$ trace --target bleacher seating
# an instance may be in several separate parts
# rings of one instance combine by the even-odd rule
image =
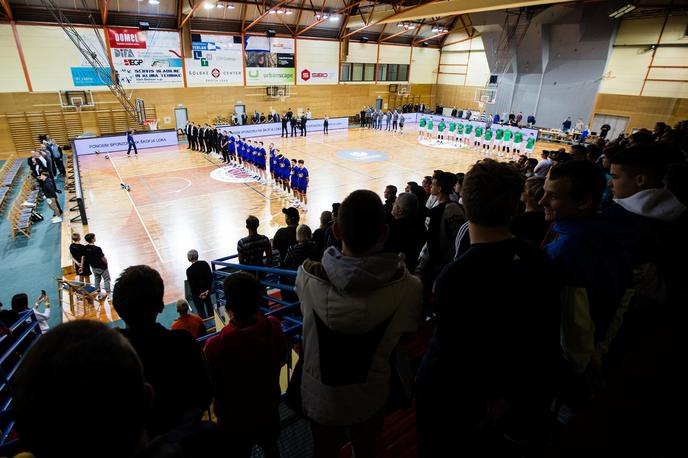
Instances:
[[[14,421],[12,415],[12,395],[11,382],[20,364],[22,357],[41,335],[39,324],[33,311],[29,310],[21,314],[19,319],[10,328],[10,334],[0,336],[0,456],[12,456],[17,451],[18,443],[14,429]]]
[[[27,175],[8,213],[8,219],[11,224],[12,239],[14,240],[19,233],[27,238],[31,238],[31,230],[33,222],[31,219],[31,211],[41,202],[41,193],[35,185],[34,179]]]

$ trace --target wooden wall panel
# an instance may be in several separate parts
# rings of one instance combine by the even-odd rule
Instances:
[[[311,109],[314,117],[321,117],[326,114],[331,117],[354,115],[365,105],[373,105],[378,95],[386,101],[389,93],[387,84],[341,84],[343,85],[291,86],[291,96],[282,101],[267,98],[263,87],[218,87],[151,89],[139,89],[132,91],[132,96],[144,99],[150,117],[157,118],[161,129],[174,127],[174,108],[180,105],[187,107],[190,120],[200,123],[210,123],[219,115],[227,118],[233,111],[234,104],[240,102],[246,105],[247,111],[267,112],[273,109],[284,113],[290,107],[295,111]],[[110,92],[93,92],[96,109],[87,109],[80,113],[66,112],[64,120],[59,125],[64,130],[68,124],[73,127],[68,129],[70,137],[82,132],[110,133],[132,127]],[[0,152],[12,152],[16,150],[8,121],[7,114],[28,113],[60,112],[58,93],[48,92],[23,93],[0,93]],[[420,96],[424,103],[433,104],[434,84],[413,84],[412,93]],[[30,144],[21,140],[18,153],[25,155]],[[43,120],[31,130],[46,129],[45,121]],[[71,133],[77,118],[81,132]],[[164,122],[166,117],[171,118],[169,123]],[[15,128],[22,127],[20,122]]]
[[[477,90],[482,88],[478,86],[466,86],[458,85],[438,84],[436,87],[436,97],[437,103],[441,104],[446,107],[456,106],[458,108],[469,108],[473,110],[479,110],[478,103],[474,101],[476,92]],[[489,112],[491,110],[485,109]]]
[[[672,125],[681,120],[688,119],[688,99],[661,97],[646,97],[612,94],[605,94],[599,93],[592,113],[612,115],[630,117],[627,133],[631,133],[633,128],[653,128],[656,122],[662,121]]]

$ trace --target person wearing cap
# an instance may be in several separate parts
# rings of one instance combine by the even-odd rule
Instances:
[[[297,243],[296,236],[296,229],[300,220],[300,215],[297,209],[293,207],[288,208],[283,208],[282,212],[285,216],[287,227],[280,228],[275,235],[272,242],[272,246],[279,251],[280,259],[283,263],[289,247]]]

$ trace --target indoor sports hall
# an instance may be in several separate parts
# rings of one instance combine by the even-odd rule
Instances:
[[[0,0],[0,457],[510,457],[673,456],[683,448],[674,406],[686,381],[678,367],[680,326],[686,305],[688,201],[688,0],[370,0]]]

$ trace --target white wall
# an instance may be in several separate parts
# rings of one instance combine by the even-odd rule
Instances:
[[[436,81],[437,68],[440,56],[439,49],[430,48],[414,47],[412,57],[410,72],[410,83],[415,84],[434,84]]]
[[[658,43],[664,19],[663,17],[638,20],[625,20],[620,23],[611,54],[606,66],[604,78],[600,87],[600,93],[647,96],[688,98],[688,68],[656,68],[656,66],[688,66],[688,37],[685,33],[688,26],[688,17],[684,16],[669,17],[652,63],[652,50],[648,49],[648,45]],[[675,81],[648,81],[643,85],[646,74],[648,79],[669,80]],[[682,45],[662,48],[661,44]]]
[[[349,42],[348,54],[346,57],[346,62],[357,63],[377,63],[377,44],[354,42]]]
[[[0,24],[0,61],[2,65],[0,72],[0,92],[22,92],[28,90],[19,55],[11,26],[7,24]]]
[[[404,64],[408,65],[410,60],[411,48],[408,46],[380,45],[379,64]]]
[[[466,40],[442,48],[439,72],[438,84],[446,84],[468,86],[484,86],[489,78],[490,72],[488,63],[484,49],[482,39],[478,37],[469,40],[465,35],[457,34],[450,34],[445,42],[450,43],[461,40]]]
[[[85,86],[75,87],[72,80],[71,67],[88,67],[88,63],[73,43],[60,27],[46,26],[29,26],[17,25],[17,30],[24,54],[32,85],[34,91],[53,91],[79,89],[106,89],[105,86]],[[96,52],[101,55],[102,62],[107,63],[106,51],[101,49],[93,30],[88,28],[77,28],[78,32],[89,42]],[[101,38],[105,39],[100,30]]]

